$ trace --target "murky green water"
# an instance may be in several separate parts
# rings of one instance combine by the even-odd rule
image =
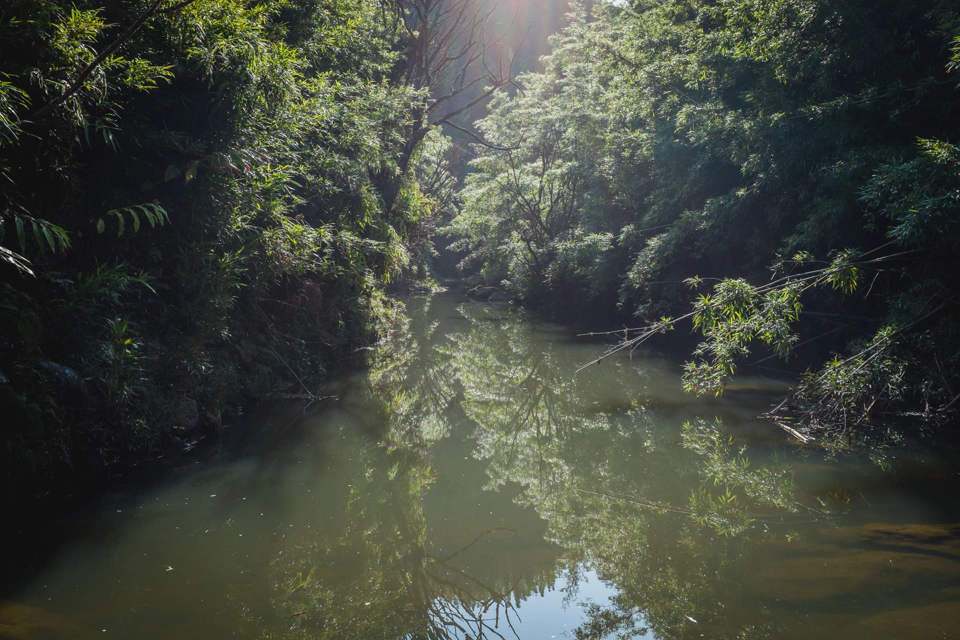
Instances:
[[[778,396],[776,382],[745,378],[721,400],[697,401],[680,393],[678,362],[647,351],[573,375],[577,365],[598,355],[603,346],[578,342],[569,328],[540,324],[507,307],[474,304],[450,297],[407,301],[410,324],[372,357],[372,368],[327,391],[337,397],[310,406],[286,405],[248,417],[247,444],[181,467],[149,490],[106,498],[102,512],[74,523],[68,541],[0,609],[0,638],[523,638],[954,638],[960,632],[960,521],[957,474],[934,456],[908,457],[892,452],[885,469],[867,459],[830,459],[816,446],[801,447],[757,416]]]

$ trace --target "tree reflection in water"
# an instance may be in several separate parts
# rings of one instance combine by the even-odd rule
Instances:
[[[664,638],[690,626],[696,617],[715,620],[737,598],[744,546],[751,543],[752,508],[767,506],[788,513],[797,511],[790,475],[786,471],[751,467],[741,452],[734,451],[717,426],[693,420],[679,443],[680,425],[663,418],[656,384],[644,397],[644,373],[627,361],[607,363],[602,375],[572,376],[578,357],[555,337],[533,328],[524,314],[497,307],[467,304],[457,309],[469,322],[469,331],[452,331],[437,341],[436,327],[414,313],[411,325],[430,326],[419,341],[412,331],[397,343],[403,353],[416,354],[416,361],[383,355],[397,380],[406,380],[402,394],[404,411],[398,413],[393,433],[417,433],[417,423],[428,425],[447,424],[443,430],[432,428],[429,433],[446,433],[450,426],[443,418],[453,400],[446,390],[457,389],[459,406],[474,434],[475,457],[485,461],[489,491],[513,482],[524,486],[518,501],[534,509],[548,523],[547,538],[564,549],[562,561],[575,585],[579,570],[590,565],[621,592],[612,608],[588,607],[589,621],[578,631],[582,637],[600,637],[615,632],[626,636],[643,634],[648,626]],[[744,622],[738,633],[749,627],[759,631],[761,627]],[[399,373],[403,361],[411,373]]]
[[[777,535],[795,536],[805,520],[825,515],[799,503],[790,473],[781,465],[751,464],[716,422],[696,419],[695,410],[670,399],[678,377],[659,360],[609,362],[585,375],[573,373],[591,347],[566,344],[519,312],[496,306],[464,304],[455,309],[442,300],[409,300],[407,320],[372,358],[368,393],[361,401],[380,426],[376,441],[352,438],[347,454],[358,462],[330,505],[334,513],[309,536],[284,538],[274,553],[269,576],[270,614],[247,616],[267,637],[472,638],[513,636],[518,605],[531,594],[551,588],[562,572],[573,594],[584,571],[592,570],[617,591],[609,604],[588,604],[577,638],[636,637],[651,632],[659,638],[767,638],[785,633],[746,582],[755,565],[753,548]],[[516,505],[535,512],[545,523],[545,541],[560,550],[533,558],[519,545],[504,550],[498,562],[485,562],[480,548],[515,534],[502,528],[478,528],[455,543],[458,551],[441,553],[424,500],[438,479],[444,443],[468,433],[473,460],[483,465],[486,493],[510,492]],[[433,517],[470,518],[469,506]]]
[[[418,638],[431,639],[507,637],[513,623],[515,590],[500,590],[457,565],[457,557],[468,553],[475,544],[498,531],[483,531],[456,553],[441,555],[429,552],[422,498],[436,477],[422,447],[412,447],[392,440],[389,433],[385,442],[348,437],[341,453],[354,461],[349,476],[330,490],[339,494],[327,498],[333,512],[317,514],[313,527],[280,536],[282,540],[275,543],[265,585],[258,585],[258,599],[267,591],[269,604],[263,611],[242,610],[249,636],[277,638]],[[386,420],[387,408],[381,408]]]
[[[763,635],[768,626],[746,621],[737,625],[730,605],[739,599],[744,550],[755,538],[750,511],[762,505],[796,512],[790,474],[761,467],[751,469],[742,453],[735,452],[716,426],[694,420],[680,443],[680,426],[658,409],[657,387],[644,396],[643,372],[624,360],[580,378],[572,374],[578,357],[554,339],[545,340],[520,316],[467,305],[459,310],[471,320],[472,330],[451,336],[446,348],[463,391],[462,406],[476,428],[476,455],[487,462],[490,489],[512,482],[523,485],[522,501],[548,522],[547,537],[563,549],[563,560],[575,581],[579,569],[590,566],[619,591],[610,608],[587,607],[588,621],[578,631],[578,638],[601,638],[616,632],[621,638],[642,635],[650,629],[659,637],[701,636],[704,623],[721,619],[732,638],[750,629]],[[594,412],[591,408],[608,404],[611,398],[629,399],[626,411]],[[500,313],[495,323],[487,316]]]
[[[431,312],[431,298],[408,301],[406,314],[398,321],[389,338],[371,357],[369,379],[372,392],[386,408],[391,441],[402,446],[412,446],[438,440],[449,435],[450,423],[443,417],[456,398],[454,373],[448,357],[438,347],[444,337],[438,330],[441,321],[433,319]]]

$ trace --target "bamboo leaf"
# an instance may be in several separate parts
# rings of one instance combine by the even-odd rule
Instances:
[[[33,271],[27,266],[31,263],[22,256],[4,247],[0,246],[0,261],[6,262],[15,268],[32,276],[34,275]]]
[[[40,226],[37,222],[32,222],[32,226],[35,239],[41,253],[41,255],[45,251],[44,247],[43,238],[42,232]]]
[[[44,226],[43,225],[42,230],[43,234],[52,252],[57,253],[57,244],[55,243],[53,235],[48,227]]]
[[[24,225],[24,220],[19,217],[15,218],[15,222],[17,233],[20,249],[22,254],[26,253],[26,241]]]
[[[154,211],[159,223],[162,225],[169,221],[169,216],[165,209],[157,202],[152,202],[148,206],[152,207]]]

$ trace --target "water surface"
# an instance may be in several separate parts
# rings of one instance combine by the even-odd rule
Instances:
[[[815,446],[802,446],[757,416],[776,401],[783,383],[745,376],[721,399],[697,400],[680,393],[678,360],[647,350],[574,374],[578,365],[598,356],[604,346],[577,340],[570,328],[541,323],[514,309],[442,297],[406,300],[408,321],[370,357],[370,367],[325,390],[332,398],[309,405],[286,403],[247,417],[245,446],[227,446],[197,462],[188,454],[177,469],[145,490],[109,496],[98,513],[69,524],[71,535],[63,546],[0,606],[0,638],[626,638],[940,638],[960,636],[960,531],[955,468],[933,455],[834,456]]]

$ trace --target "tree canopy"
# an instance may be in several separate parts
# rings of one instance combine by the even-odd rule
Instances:
[[[0,383],[0,405],[14,417],[0,433],[9,469],[94,468],[151,455],[198,437],[197,427],[215,429],[241,399],[277,392],[302,393],[358,340],[367,339],[392,312],[383,290],[404,274],[421,273],[431,250],[430,237],[449,198],[448,152],[433,115],[430,77],[460,71],[481,95],[511,77],[485,74],[478,32],[484,25],[480,2],[460,1],[462,20],[452,24],[434,0],[138,0],[134,2],[15,0],[0,8]],[[414,37],[424,11],[446,23],[445,42],[425,33],[432,57],[424,61]],[[454,55],[453,46],[462,47],[469,59],[438,70],[436,59]]]
[[[577,3],[545,62],[545,72],[521,75],[518,89],[500,92],[479,127],[496,146],[477,146],[463,196],[463,209],[448,228],[476,279],[504,286],[524,302],[555,307],[616,302],[646,322],[618,350],[687,322],[704,336],[684,376],[691,391],[716,393],[753,352],[789,356],[816,338],[819,343],[802,351],[811,369],[780,413],[818,431],[844,434],[868,432],[874,416],[919,417],[929,426],[949,415],[960,384],[956,273],[952,266],[958,245],[954,200],[958,191],[954,111],[960,103],[954,71],[958,47],[957,2],[946,1],[920,6],[913,2],[694,0]]]

